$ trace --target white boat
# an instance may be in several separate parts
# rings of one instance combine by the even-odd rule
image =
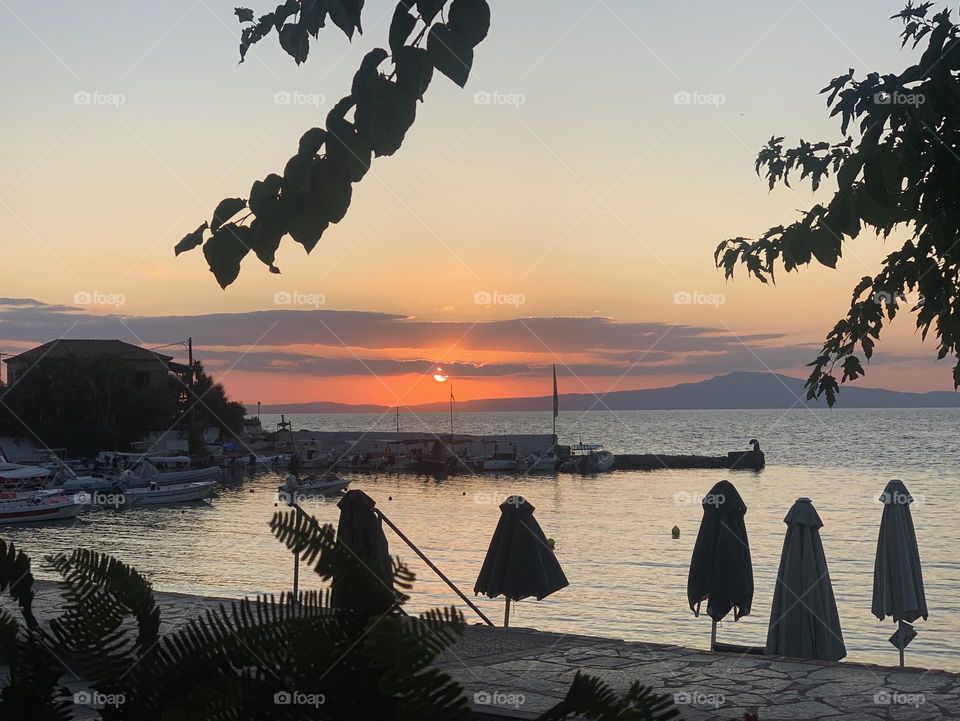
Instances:
[[[61,495],[34,494],[25,496],[17,494],[11,491],[0,492],[0,525],[8,525],[63,520],[75,517],[82,511],[84,504],[74,498]]]
[[[532,453],[523,458],[521,466],[526,474],[535,473],[549,473],[556,470],[558,463],[558,457],[554,448],[551,448],[545,451]]]
[[[323,476],[308,476],[298,481],[292,475],[288,476],[285,483],[277,489],[282,493],[323,494],[333,494],[345,491],[351,480],[339,477],[334,474],[328,474]]]
[[[40,488],[45,484],[51,475],[50,470],[42,467],[7,463],[2,463],[0,467],[0,490],[27,490]]]
[[[489,457],[484,459],[482,467],[484,472],[512,472],[516,471],[518,467],[518,463],[515,452],[495,452]]]
[[[606,472],[612,470],[615,462],[615,457],[613,453],[604,449],[601,444],[585,444],[581,443],[571,447],[571,458],[561,466],[561,470],[582,473],[591,473]]]
[[[53,489],[64,494],[73,494],[83,492],[102,493],[118,492],[119,484],[117,480],[95,476],[78,476],[69,466],[62,465],[47,482],[44,486],[49,489]]]
[[[221,471],[218,467],[198,468],[181,467],[181,469],[162,470],[156,466],[149,460],[143,459],[127,470],[123,471],[120,475],[111,477],[114,480],[129,488],[146,487],[153,483],[163,486],[174,485],[196,482],[217,482],[221,476]]]
[[[208,481],[171,485],[159,485],[154,483],[144,488],[127,488],[124,492],[125,505],[131,507],[135,506],[169,504],[203,500],[212,495],[216,482]]]

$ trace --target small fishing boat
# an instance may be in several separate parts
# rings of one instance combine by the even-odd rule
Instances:
[[[135,506],[169,504],[180,503],[203,500],[211,496],[216,483],[211,481],[180,484],[162,485],[153,482],[145,488],[136,487],[124,489],[125,505],[131,507]]]
[[[549,473],[555,471],[557,468],[559,460],[555,448],[551,448],[545,451],[532,453],[521,459],[520,466],[526,474],[539,473]]]
[[[561,466],[561,471],[591,474],[612,470],[615,462],[615,457],[613,453],[604,449],[601,444],[585,444],[581,442],[570,447],[570,459]]]
[[[205,468],[192,468],[181,466],[163,470],[148,459],[144,459],[137,462],[118,476],[110,477],[129,488],[146,487],[153,483],[163,486],[178,485],[195,482],[217,482],[221,476],[221,472],[219,468],[213,466]]]
[[[333,474],[328,474],[321,476],[308,476],[298,481],[293,475],[288,476],[284,484],[278,487],[279,491],[283,493],[322,494],[336,494],[344,491],[350,483],[350,479],[345,479]]]
[[[0,463],[0,490],[9,491],[15,491],[37,489],[41,488],[48,480],[51,474],[49,469],[38,466],[31,466],[9,463]]]
[[[482,469],[485,472],[494,472],[509,473],[518,470],[518,462],[515,451],[512,452],[495,452],[483,460]]]
[[[48,495],[40,493],[31,495],[20,495],[12,491],[2,491],[0,495],[0,525],[11,525],[62,520],[75,517],[82,511],[84,504],[74,498],[61,495]]]

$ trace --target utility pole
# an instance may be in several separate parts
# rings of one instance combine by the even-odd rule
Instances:
[[[192,391],[194,384],[194,365],[193,354],[192,337],[187,338],[188,352],[189,378],[189,386]]]

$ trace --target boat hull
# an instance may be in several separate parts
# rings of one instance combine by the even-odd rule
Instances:
[[[203,500],[212,495],[215,484],[214,482],[199,482],[174,486],[160,487],[156,489],[146,488],[137,488],[127,489],[124,494],[125,505],[129,507],[182,503]]]
[[[83,505],[76,501],[60,497],[46,497],[42,498],[20,498],[12,501],[0,502],[0,525],[14,525],[64,520],[76,517],[83,510]]]
[[[132,475],[126,479],[127,488],[143,488],[148,487],[150,483],[157,483],[160,487],[198,482],[217,482],[221,476],[220,468],[215,467],[187,469],[186,470],[161,472],[151,477],[143,477]],[[109,478],[113,483],[122,480],[123,476]]]

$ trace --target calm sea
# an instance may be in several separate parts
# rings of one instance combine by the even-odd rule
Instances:
[[[960,409],[797,411],[598,412],[561,414],[558,427],[561,442],[602,442],[614,452],[722,453],[747,447],[750,438],[759,438],[769,464],[763,472],[691,471],[619,472],[591,477],[458,477],[440,483],[410,476],[357,476],[351,487],[361,489],[470,596],[504,497],[517,491],[531,500],[571,584],[545,601],[524,601],[512,610],[511,623],[549,630],[709,647],[710,622],[693,616],[686,603],[687,568],[702,512],[698,499],[724,477],[735,483],[749,508],[746,519],[754,563],[756,592],[751,616],[723,624],[717,635],[721,641],[763,645],[788,509],[797,496],[811,497],[825,524],[821,530],[850,660],[896,664],[896,650],[886,641],[895,628],[870,616],[872,574],[881,505],[876,500],[889,478],[901,478],[917,500],[912,507],[923,563],[930,616],[906,654],[909,664],[960,670],[960,450],[957,443]],[[0,531],[39,559],[42,554],[83,546],[111,553],[143,570],[160,590],[231,596],[286,590],[292,584],[292,560],[265,525],[275,510],[276,475],[260,475],[227,487],[208,504],[86,513],[74,524]],[[460,414],[455,429],[463,433],[550,432],[550,416],[544,413]],[[418,574],[411,611],[459,601],[397,538],[389,535],[392,553],[401,555]],[[295,429],[336,430],[395,429],[394,416],[348,415],[291,416]],[[401,431],[446,430],[450,421],[444,413],[417,418],[401,415]],[[335,501],[304,506],[322,521],[336,522]],[[502,620],[502,600],[479,599],[478,604],[491,618]],[[304,588],[320,586],[308,573],[302,575]],[[670,537],[674,523],[682,529],[679,541]],[[280,419],[264,415],[267,429]]]

